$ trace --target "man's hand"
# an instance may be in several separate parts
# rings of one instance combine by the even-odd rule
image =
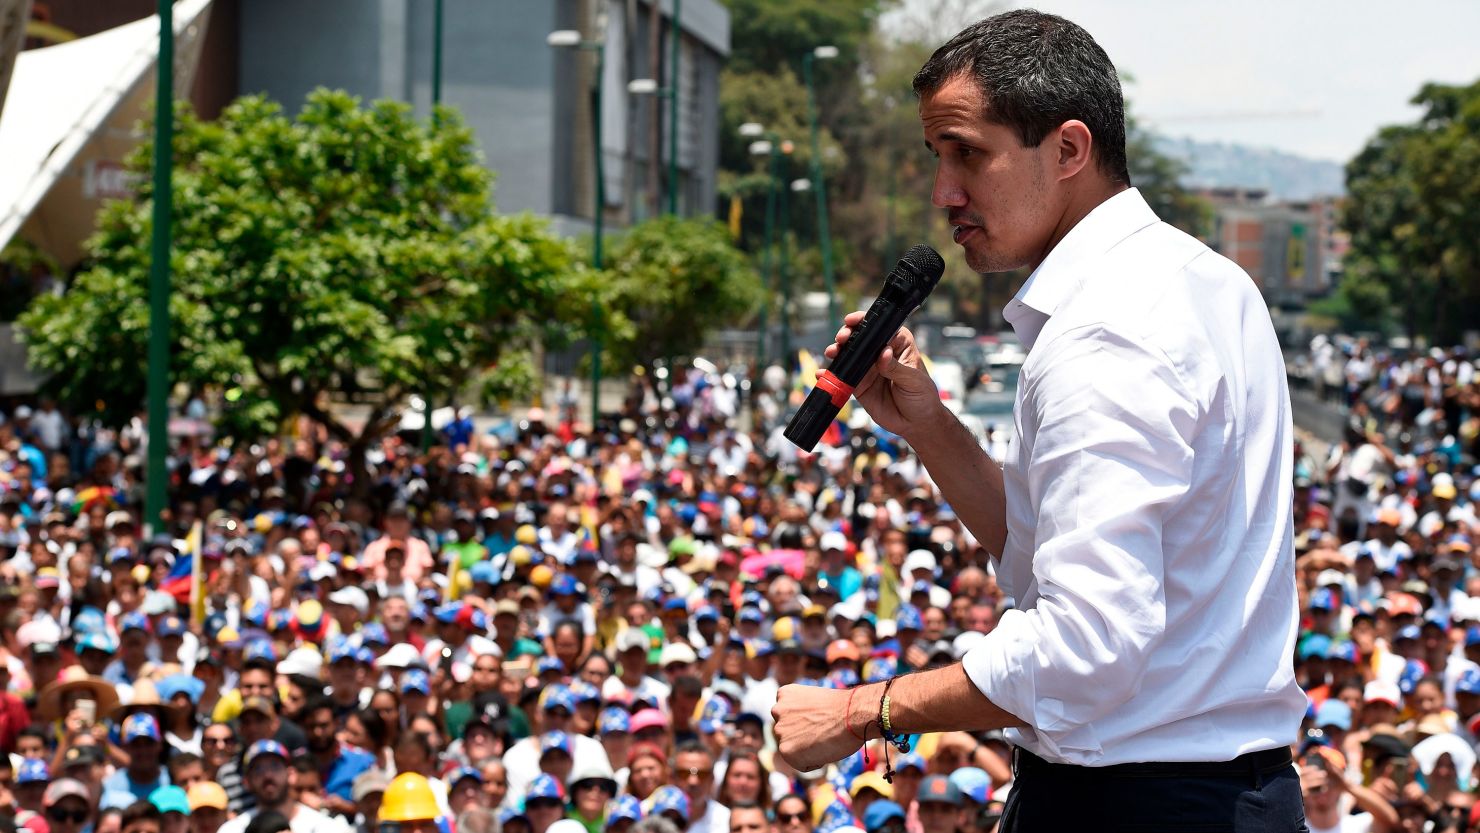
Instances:
[[[854,391],[854,395],[874,420],[883,427],[908,439],[912,427],[916,429],[936,418],[944,410],[938,388],[925,370],[912,334],[908,328],[901,328]],[[851,336],[853,327],[863,320],[865,311],[857,311],[845,316],[843,327],[836,334],[836,343],[825,350],[827,359],[835,358],[840,348]]]
[[[774,721],[773,730],[781,757],[797,770],[807,771],[841,760],[860,748],[862,743],[847,726],[850,715],[846,714],[850,692],[793,684],[781,688],[772,711]]]

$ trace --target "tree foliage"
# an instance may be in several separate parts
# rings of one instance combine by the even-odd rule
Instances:
[[[174,142],[171,331],[171,378],[176,384],[238,388],[227,429],[246,435],[274,428],[290,415],[305,414],[323,422],[333,435],[360,451],[398,422],[400,405],[412,391],[444,396],[473,384],[542,330],[585,319],[592,276],[577,264],[578,252],[530,216],[498,216],[491,202],[492,175],[481,162],[470,131],[452,109],[440,108],[429,121],[415,120],[406,104],[382,100],[364,107],[347,93],[318,90],[295,119],[261,96],[238,99],[214,122],[201,121],[182,103]],[[71,407],[115,422],[136,412],[145,391],[152,195],[148,184],[152,146],[145,142],[128,162],[145,184],[135,199],[110,203],[102,210],[90,250],[93,264],[64,296],[39,298],[21,320],[33,363],[51,376],[47,385]],[[372,408],[361,430],[354,430],[327,407],[327,395],[353,391]]]
[[[1353,309],[1370,321],[1380,321],[1399,308],[1409,335],[1425,334],[1437,343],[1453,342],[1480,317],[1480,80],[1467,86],[1427,84],[1412,101],[1426,110],[1416,124],[1384,127],[1347,166],[1347,198],[1341,222],[1351,237],[1351,248],[1344,260],[1341,292]]]
[[[652,366],[656,360],[694,354],[710,329],[743,322],[760,306],[760,281],[745,255],[733,246],[723,225],[709,219],[681,219],[666,215],[634,226],[611,246],[606,261],[606,309],[614,316],[605,345],[619,364]]]

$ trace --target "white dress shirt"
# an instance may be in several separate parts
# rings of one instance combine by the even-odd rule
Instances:
[[[1292,669],[1298,614],[1293,564],[1292,429],[1284,367],[1266,306],[1251,279],[1236,265],[1158,219],[1137,191],[1129,188],[1098,206],[1059,242],[1004,311],[1029,353],[1020,375],[1014,414],[1017,436],[1004,463],[1008,535],[996,575],[1018,604],[964,658],[965,671],[986,697],[1030,726],[1008,733],[1011,740],[1050,761],[1087,765],[1153,761],[1220,761],[1294,742],[1306,703]]]

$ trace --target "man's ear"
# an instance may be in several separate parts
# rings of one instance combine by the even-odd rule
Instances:
[[[1071,178],[1092,163],[1093,139],[1090,130],[1081,120],[1068,120],[1050,134],[1049,139],[1056,144],[1058,176],[1061,181]]]

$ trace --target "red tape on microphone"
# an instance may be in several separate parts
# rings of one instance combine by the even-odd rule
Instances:
[[[823,371],[817,378],[816,387],[826,391],[830,396],[832,404],[836,407],[841,408],[847,403],[855,388],[843,382],[829,371]]]

